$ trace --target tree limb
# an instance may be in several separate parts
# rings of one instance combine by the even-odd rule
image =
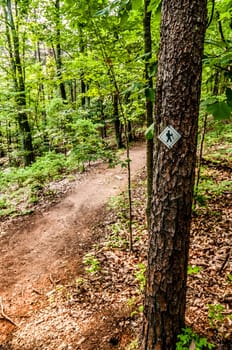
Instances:
[[[2,302],[2,298],[0,296],[0,314],[2,317],[2,318],[6,320],[12,324],[16,327],[18,327],[18,326],[10,317],[5,314],[4,310],[4,306]]]
[[[215,4],[215,0],[212,0],[212,6],[211,15],[209,20],[207,24],[207,29],[209,27],[213,19],[214,13]]]

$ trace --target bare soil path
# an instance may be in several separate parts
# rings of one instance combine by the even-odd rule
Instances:
[[[0,295],[9,315],[18,320],[28,314],[36,300],[41,297],[46,286],[66,277],[77,271],[81,264],[81,260],[88,248],[101,237],[92,237],[91,227],[99,221],[104,212],[103,209],[109,198],[116,195],[126,187],[127,181],[127,170],[119,166],[110,169],[107,164],[101,163],[94,167],[73,184],[71,191],[55,205],[45,210],[27,217],[14,220],[9,225],[4,222],[0,223],[0,237],[1,241],[0,254]],[[145,166],[145,145],[137,145],[130,151],[132,178]],[[0,347],[14,327],[2,319],[0,314]],[[75,258],[75,263],[71,264]]]

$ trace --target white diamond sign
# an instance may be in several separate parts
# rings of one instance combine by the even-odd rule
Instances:
[[[181,137],[181,135],[171,126],[167,126],[161,133],[158,137],[160,141],[164,143],[170,150]]]

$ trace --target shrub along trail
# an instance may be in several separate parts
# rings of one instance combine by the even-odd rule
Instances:
[[[10,269],[6,272],[2,293],[6,314],[17,323],[18,327],[5,320],[0,320],[1,350],[37,350],[41,349],[84,350],[128,350],[137,349],[136,345],[141,329],[142,290],[144,282],[144,263],[146,259],[147,238],[145,220],[145,191],[144,148],[139,147],[133,150],[132,166],[136,175],[136,183],[133,187],[133,223],[134,252],[129,254],[127,244],[128,236],[126,194],[115,197],[107,208],[102,206],[109,197],[119,192],[126,184],[126,174],[120,169],[103,169],[102,166],[92,169],[61,202],[43,213],[42,217],[34,216],[21,220],[14,229],[10,224],[9,232],[13,236],[5,236],[5,248]],[[231,258],[231,192],[225,187],[218,193],[208,191],[206,195],[207,202],[205,207],[198,207],[193,217],[192,231],[189,263],[192,271],[188,279],[188,288],[186,322],[194,331],[207,338],[216,345],[215,350],[231,350],[232,305]],[[231,179],[231,168],[221,169],[216,167],[207,169],[207,176],[216,181],[218,186],[222,183]],[[10,266],[10,259],[14,251],[21,252],[15,264]],[[31,252],[29,249],[29,234],[35,231]],[[89,185],[94,188],[89,197],[83,196]],[[20,237],[25,237],[21,249],[25,248],[24,255],[19,249]],[[83,206],[78,207],[76,202],[82,195],[84,199]],[[102,192],[96,192],[100,181],[103,185]],[[108,189],[108,182],[114,185]],[[57,224],[60,229],[60,236],[57,231]],[[96,199],[96,207],[91,207]],[[1,262],[7,263],[6,257]],[[66,221],[61,220],[66,217]]]

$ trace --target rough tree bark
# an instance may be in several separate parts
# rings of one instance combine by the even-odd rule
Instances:
[[[175,350],[177,337],[184,325],[188,253],[195,167],[196,157],[197,134],[201,78],[203,46],[207,15],[207,0],[163,0],[162,5],[161,34],[155,106],[156,124],[154,148],[153,183],[153,189],[151,215],[151,225],[149,243],[147,281],[145,292],[143,338],[142,350]],[[170,149],[163,144],[157,137],[169,124],[181,134],[181,139]]]

